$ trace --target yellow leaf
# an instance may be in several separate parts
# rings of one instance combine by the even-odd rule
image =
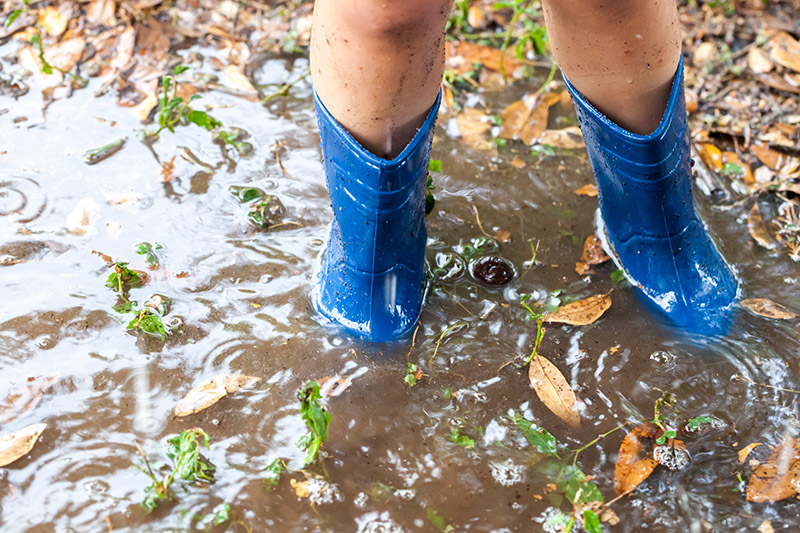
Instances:
[[[786,432],[781,443],[774,449],[766,462],[759,465],[749,479],[747,490],[747,500],[755,502],[776,502],[796,495],[800,486],[800,443]]]
[[[637,427],[627,434],[621,443],[614,471],[614,489],[617,494],[623,494],[635,488],[647,478],[659,463],[652,456],[652,449],[658,428],[650,423],[644,423]]]
[[[746,459],[752,451],[756,447],[761,445],[761,443],[752,443],[738,451],[738,458],[739,462],[743,464]]]
[[[529,380],[537,395],[544,405],[560,418],[572,426],[578,426],[580,422],[580,416],[576,408],[576,397],[565,377],[551,361],[537,354],[532,360],[529,367]]]
[[[196,413],[205,409],[216,403],[222,398],[228,394],[236,391],[243,387],[251,385],[261,380],[261,378],[237,374],[231,374],[229,375],[217,375],[206,380],[192,389],[176,406],[174,412],[175,416],[181,417]]]
[[[545,322],[560,323],[575,325],[587,325],[593,323],[598,319],[611,307],[612,303],[609,292],[601,295],[596,295],[561,306],[556,312],[546,315],[544,319]]]
[[[567,128],[552,130],[546,130],[539,136],[539,144],[552,146],[556,148],[569,149],[579,149],[585,146],[580,128],[576,126],[567,127]]]
[[[745,299],[740,302],[741,305],[755,314],[763,317],[782,320],[790,320],[795,318],[799,315],[787,310],[779,304],[770,300],[761,298],[755,298],[753,299]]]
[[[586,184],[575,191],[576,194],[585,196],[594,197],[598,197],[598,190],[596,184]]]
[[[0,467],[3,467],[14,462],[29,453],[40,436],[48,425],[41,423],[27,426],[17,432],[0,436]]]
[[[54,37],[60,36],[66,29],[68,22],[68,18],[63,14],[54,6],[48,6],[38,11],[38,21],[40,26],[50,35]]]
[[[698,144],[698,152],[701,159],[709,169],[715,172],[721,171],[723,167],[721,150],[712,144],[706,143]]]

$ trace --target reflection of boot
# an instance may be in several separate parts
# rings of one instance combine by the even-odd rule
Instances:
[[[731,306],[737,292],[736,278],[709,237],[695,210],[692,194],[690,151],[683,86],[683,64],[680,60],[665,113],[656,131],[646,136],[634,134],[617,126],[593,107],[569,82],[565,81],[572,96],[598,186],[600,209],[607,244],[629,278],[651,302],[677,324],[691,330],[706,333],[722,333],[729,321]]]
[[[440,100],[439,95],[421,128],[402,152],[393,160],[385,160],[372,154],[359,145],[333,117],[315,93],[315,100],[328,188],[334,216],[329,243],[324,255],[316,299],[316,306],[322,314],[351,333],[376,342],[392,340],[408,332],[417,321],[421,308],[424,280],[424,260],[426,240],[425,209],[426,182],[431,142]]]

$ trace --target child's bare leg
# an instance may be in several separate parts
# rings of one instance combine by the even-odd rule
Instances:
[[[647,134],[655,130],[664,112],[675,72],[680,57],[681,37],[675,0],[543,0],[544,13],[552,51],[561,69],[573,85],[597,108],[622,127],[639,134]]]
[[[396,156],[412,138],[424,120],[440,89],[444,65],[444,28],[453,0],[316,0],[311,48],[311,67],[314,86],[321,100],[336,119],[363,146],[376,155],[386,158]]]

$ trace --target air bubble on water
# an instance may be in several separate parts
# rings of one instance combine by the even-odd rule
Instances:
[[[415,490],[411,489],[399,489],[394,492],[395,496],[401,499],[409,501],[414,499],[416,495]]]
[[[650,359],[655,362],[660,363],[666,364],[673,363],[678,356],[674,353],[669,351],[664,351],[661,350],[654,352],[650,355]]]
[[[308,480],[308,489],[310,493],[309,500],[312,505],[318,505],[327,504],[344,501],[343,495],[337,486],[322,479],[313,478]]]
[[[671,446],[664,444],[666,445],[656,446],[653,450],[653,458],[662,465],[672,470],[677,470],[685,468],[690,463],[690,457],[688,453],[685,449]]]
[[[357,529],[358,533],[404,533],[405,529],[390,518],[389,512],[383,512],[379,514],[378,512],[370,512],[356,519]]]
[[[361,492],[354,498],[353,502],[356,507],[363,508],[366,506],[368,500],[368,496],[365,492]]]
[[[511,460],[507,460],[502,463],[490,463],[491,472],[493,477],[500,485],[509,486],[525,481],[525,466],[514,464]]]

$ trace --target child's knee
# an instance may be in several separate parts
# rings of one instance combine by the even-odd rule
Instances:
[[[349,0],[342,3],[336,8],[344,18],[348,20],[353,31],[361,34],[365,37],[382,40],[403,41],[425,33],[440,30],[450,11],[452,0]]]

